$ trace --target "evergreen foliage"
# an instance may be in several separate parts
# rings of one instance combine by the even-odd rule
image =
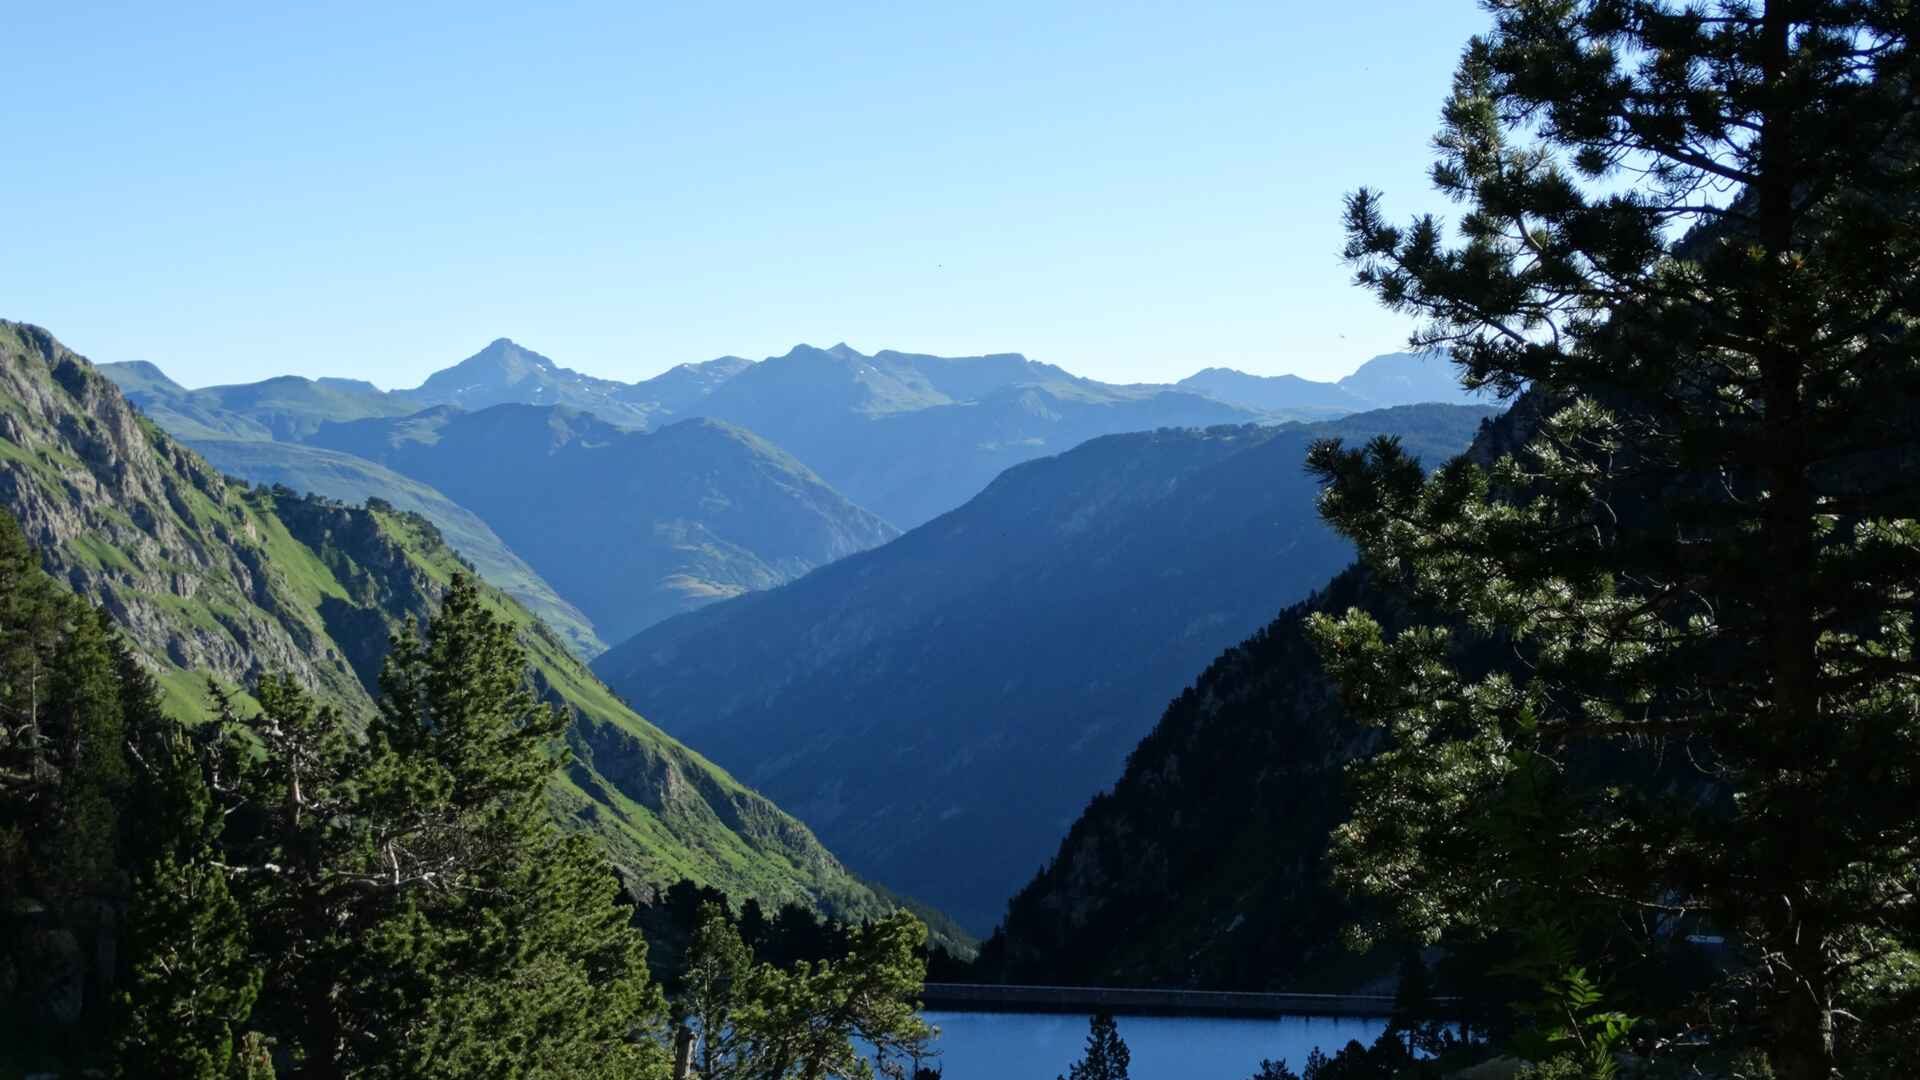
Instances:
[[[1530,443],[1488,467],[1462,460],[1428,480],[1391,440],[1315,449],[1325,515],[1376,569],[1443,617],[1391,635],[1363,613],[1316,617],[1311,630],[1351,714],[1386,730],[1388,749],[1355,771],[1358,806],[1335,837],[1341,881],[1390,904],[1400,925],[1430,939],[1446,931],[1540,927],[1615,965],[1701,927],[1733,939],[1741,959],[1706,1023],[1724,1046],[1752,1039],[1782,1078],[1910,1074],[1913,1064],[1883,1065],[1920,1004],[1915,835],[1920,834],[1920,691],[1912,619],[1920,562],[1913,413],[1920,372],[1912,331],[1920,301],[1920,180],[1913,144],[1916,11],[1908,3],[1804,0],[1684,5],[1653,0],[1515,0],[1491,5],[1494,29],[1467,46],[1444,116],[1434,181],[1465,206],[1457,247],[1433,218],[1391,227],[1373,191],[1348,201],[1349,259],[1387,306],[1424,317],[1415,345],[1449,347],[1469,385],[1533,394],[1547,415]],[[1616,1016],[1582,987],[1567,1039],[1620,1038]],[[1487,668],[1460,648],[1477,636],[1513,659]],[[1572,967],[1559,957],[1534,975],[1565,992]]]
[[[934,1032],[919,1016],[917,1000],[924,976],[925,927],[905,912],[850,930],[846,955],[831,961],[799,961],[786,968],[754,960],[724,907],[706,904],[689,955],[677,1008],[696,1040],[696,1073],[705,1080],[822,1080],[827,1077],[871,1077],[877,1066],[882,1075],[917,1075]]]
[[[246,703],[212,685],[220,719],[188,730],[164,712],[156,680],[104,619],[45,575],[11,517],[0,515],[0,916],[0,1071],[112,1065],[119,1075],[251,1080],[271,1078],[664,1077],[670,1071],[662,996],[648,981],[646,948],[598,840],[558,826],[548,797],[567,756],[562,737],[569,718],[534,694],[525,650],[473,581],[456,575],[429,624],[396,635],[384,671],[379,711],[362,726],[282,674],[261,677]],[[865,1076],[872,1067],[856,1044],[919,1060],[930,1032],[916,1016],[927,932],[909,914],[846,930],[789,905],[790,947],[818,951],[828,937],[846,946],[832,961],[726,969],[705,984],[709,994],[736,993],[755,1077]],[[757,936],[782,936],[750,905]],[[721,939],[708,932],[696,950],[704,959]]]
[[[699,924],[690,948],[678,1006],[697,1038],[697,1075],[713,1079],[743,1075],[744,1041],[734,1024],[735,995],[748,987],[753,963],[750,951],[724,910],[713,903],[701,907]]]
[[[383,1076],[629,1076],[659,1060],[656,1048],[637,1039],[656,1019],[659,995],[647,985],[643,943],[615,901],[617,882],[589,838],[562,833],[547,809],[545,790],[561,760],[555,748],[565,720],[525,688],[526,657],[509,627],[488,612],[471,580],[456,578],[425,638],[409,630],[396,638],[385,668],[380,711],[362,739],[336,710],[317,705],[286,677],[265,677],[255,689],[258,711],[243,718],[224,705],[223,735],[209,756],[211,780],[228,822],[215,863],[232,879],[265,980],[258,1012],[302,1077]]]
[[[1090,1029],[1082,1059],[1071,1066],[1068,1075],[1061,1080],[1129,1080],[1130,1051],[1118,1033],[1117,1024],[1112,1015],[1103,1013],[1091,1017],[1089,1023]]]
[[[0,1044],[59,1055],[102,1031],[112,969],[97,959],[112,945],[114,905],[126,895],[116,856],[121,842],[118,806],[129,782],[124,732],[128,715],[152,707],[150,683],[123,688],[119,672],[125,658],[106,621],[44,574],[16,521],[0,514]]]
[[[781,905],[770,920],[758,899],[750,897],[741,903],[737,916],[728,896],[720,890],[684,879],[633,902],[633,922],[649,942],[648,961],[656,977],[670,994],[676,993],[688,976],[691,952],[713,910],[732,925],[754,961],[786,969],[801,961],[831,961],[843,957],[851,948],[850,925],[838,919],[822,917],[794,901]],[[975,975],[970,962],[953,954],[942,943],[930,937],[923,951],[929,981],[967,981]]]

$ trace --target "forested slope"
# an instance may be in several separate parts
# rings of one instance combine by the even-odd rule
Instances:
[[[1000,927],[982,948],[981,971],[987,977],[1015,981],[1242,988],[1347,989],[1383,971],[1382,960],[1356,958],[1340,945],[1340,931],[1357,913],[1352,901],[1334,890],[1326,857],[1329,831],[1349,815],[1342,769],[1371,743],[1372,734],[1348,722],[1302,624],[1311,613],[1363,608],[1392,628],[1407,615],[1401,601],[1355,566],[1213,661],[1190,687],[1173,699],[1153,729],[1130,754],[1117,781],[1079,815],[1048,865],[1010,901]],[[1482,428],[1469,453],[1485,461],[1514,448],[1535,422],[1539,402],[1524,396],[1512,409]]]

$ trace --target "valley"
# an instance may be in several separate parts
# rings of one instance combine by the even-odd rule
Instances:
[[[1042,863],[1071,819],[1114,776],[1161,709],[1207,662],[1346,566],[1353,554],[1313,514],[1314,484],[1302,469],[1307,447],[1317,438],[1398,435],[1427,461],[1440,462],[1466,448],[1489,411],[1481,407],[1404,406],[1323,423],[1171,430],[1097,438],[1064,454],[1011,468],[969,503],[883,546],[827,566],[789,585],[713,605],[646,630],[593,662],[600,677],[644,712],[798,813],[853,865],[943,908],[980,933],[991,927],[1007,897]]]
[[[1103,384],[1012,353],[960,358],[802,346],[756,363],[728,356],[629,384],[584,375],[504,338],[409,390],[383,391],[350,380],[286,378],[188,391],[148,364],[105,365],[133,403],[219,469],[253,485],[352,503],[368,500],[423,518],[484,579],[521,604],[631,706],[792,811],[864,875],[934,904],[984,936],[1087,801],[1113,780],[1161,708],[1212,658],[1341,569],[1352,552],[1317,521],[1303,458],[1314,439],[1391,435],[1436,464],[1463,449],[1491,410],[1460,389],[1442,360],[1400,354],[1375,359],[1338,384],[1210,369],[1168,386]]]

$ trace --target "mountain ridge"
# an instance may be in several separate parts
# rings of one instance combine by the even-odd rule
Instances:
[[[818,566],[897,536],[885,522],[841,496],[785,451],[749,431],[713,419],[693,418],[648,431],[620,428],[583,409],[505,404],[469,413],[452,406],[397,419],[369,419],[321,426],[310,443],[370,460],[434,487],[484,520],[561,595],[585,613],[601,637],[618,641],[653,623],[712,600],[789,581]]]
[[[387,505],[358,506],[230,483],[194,452],[133,409],[113,383],[39,327],[0,321],[0,508],[19,521],[52,576],[106,611],[156,671],[170,711],[192,721],[210,716],[206,677],[240,693],[263,672],[287,672],[322,699],[359,716],[372,708],[371,685],[390,633],[406,619],[427,617],[455,574],[471,572],[426,519]],[[596,833],[631,880],[664,886],[685,876],[775,904],[791,900],[848,918],[893,907],[852,875],[798,821],[626,708],[541,623],[507,595],[483,586],[488,605],[513,625],[529,652],[535,689],[569,711],[576,763],[552,789],[555,811],[568,826]]]
[[[290,437],[304,442],[320,422],[400,415],[434,405],[458,405],[473,412],[499,404],[561,405],[584,409],[619,427],[648,429],[701,415],[747,428],[792,453],[849,499],[908,529],[964,502],[1009,464],[1064,450],[1095,436],[1150,428],[1311,419],[1422,401],[1471,403],[1443,358],[1399,353],[1373,358],[1336,384],[1291,376],[1259,377],[1212,367],[1172,384],[1110,384],[1011,352],[952,358],[887,348],[868,355],[842,342],[825,349],[803,343],[754,363],[734,356],[680,365],[635,384],[585,375],[503,337],[466,358],[429,376],[417,387],[392,391],[374,408],[361,383],[354,407],[317,401],[267,417],[214,415],[202,391],[161,393],[148,373],[128,372],[130,393],[169,429],[188,437]],[[873,440],[888,444],[882,453],[865,452]]]

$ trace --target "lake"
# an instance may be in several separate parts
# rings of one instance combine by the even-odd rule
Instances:
[[[1351,1039],[1370,1044],[1385,1027],[1385,1020],[1344,1018],[1237,1018],[1118,1015],[1118,1031],[1130,1050],[1132,1080],[1249,1080],[1262,1058],[1285,1059],[1297,1072],[1315,1045],[1331,1056]],[[929,1011],[925,1019],[940,1029],[938,1067],[944,1068],[944,1080],[1054,1080],[1080,1059],[1088,1031],[1088,1018],[1084,1015]]]

